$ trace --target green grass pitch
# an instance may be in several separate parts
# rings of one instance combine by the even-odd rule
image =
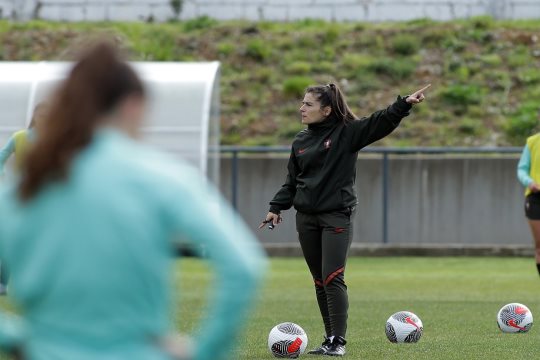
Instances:
[[[540,325],[536,324],[526,334],[504,334],[497,328],[496,315],[501,306],[511,302],[522,302],[530,308],[534,316],[540,319],[540,279],[536,271],[534,260],[521,258],[429,258],[394,257],[390,258],[352,258],[348,261],[346,273],[350,302],[347,359],[430,359],[540,359]],[[312,282],[303,259],[286,259],[276,258],[271,260],[271,265],[258,302],[234,359],[273,359],[267,348],[267,336],[271,328],[280,322],[291,321],[303,327],[309,338],[308,349],[322,341],[323,329],[315,299]],[[182,285],[178,286],[181,296],[177,325],[179,329],[190,331],[195,327],[199,316],[203,313],[204,285],[211,281],[211,275],[203,262],[189,259],[180,262]],[[392,344],[386,338],[384,330],[386,320],[393,312],[407,309],[417,314],[423,322],[425,334],[417,344]],[[300,358],[314,359],[321,357],[304,355]]]
[[[524,302],[540,320],[540,282],[533,259],[519,258],[432,258],[393,257],[389,258],[350,258],[347,267],[346,278],[349,288],[350,305],[347,353],[347,359],[430,359],[540,359],[540,325],[536,324],[527,334],[502,334],[496,324],[496,315],[501,306],[511,302]],[[322,341],[323,329],[315,299],[312,282],[303,259],[295,258],[273,258],[270,263],[269,272],[258,297],[258,301],[233,359],[238,360],[274,359],[267,349],[267,335],[271,328],[280,322],[291,321],[301,325],[309,336],[308,350]],[[213,277],[205,262],[193,259],[183,259],[176,264],[175,279],[178,295],[174,316],[179,331],[192,333],[205,312],[205,299]],[[424,334],[418,344],[391,344],[386,338],[384,330],[386,319],[393,313],[400,310],[408,310],[417,314],[424,323]],[[300,358],[315,359],[320,357],[304,355]],[[8,302],[3,298],[0,305],[5,308]]]

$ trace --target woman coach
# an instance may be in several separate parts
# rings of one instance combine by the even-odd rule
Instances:
[[[308,127],[296,135],[287,168],[288,172],[285,183],[270,202],[270,210],[260,227],[267,223],[277,224],[281,222],[280,212],[294,206],[297,211],[296,224],[300,242],[304,256],[315,283],[316,295],[326,332],[326,336],[322,346],[309,352],[313,354],[343,356],[345,352],[348,305],[347,288],[344,279],[345,264],[352,237],[352,217],[357,201],[354,188],[357,156],[360,149],[390,134],[409,113],[412,106],[424,101],[424,92],[429,85],[407,97],[400,97],[389,107],[361,120],[354,115],[347,104],[344,96],[336,84],[308,87],[300,109],[302,123]]]

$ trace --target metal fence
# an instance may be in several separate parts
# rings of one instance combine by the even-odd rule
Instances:
[[[381,201],[382,203],[382,240],[383,244],[388,244],[388,238],[389,180],[391,175],[389,169],[389,159],[390,155],[409,155],[413,154],[434,155],[466,154],[475,155],[481,154],[486,155],[519,154],[523,149],[519,147],[413,147],[403,148],[381,147],[369,147],[361,150],[360,155],[365,154],[377,154],[381,156],[382,185]],[[221,154],[225,154],[231,156],[231,202],[234,208],[237,208],[238,202],[238,166],[239,154],[281,154],[290,153],[291,148],[286,146],[273,146],[269,147],[265,146],[252,147],[232,146],[221,146],[220,150]]]

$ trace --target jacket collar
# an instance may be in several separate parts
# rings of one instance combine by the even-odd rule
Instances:
[[[308,125],[308,129],[311,131],[316,132],[321,132],[334,128],[338,123],[338,119],[334,117],[330,117],[326,119],[319,123],[311,124]]]

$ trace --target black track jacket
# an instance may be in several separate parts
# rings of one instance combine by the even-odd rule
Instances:
[[[277,193],[270,203],[270,212],[278,214],[294,205],[296,210],[305,213],[321,213],[344,209],[357,205],[356,192],[354,188],[356,173],[356,163],[359,150],[391,133],[399,124],[401,120],[409,114],[411,107],[402,97],[398,96],[397,100],[386,109],[375,112],[371,116],[344,124],[342,120],[330,118],[320,123],[310,125],[305,129],[296,135],[288,164],[288,172],[285,183]]]

